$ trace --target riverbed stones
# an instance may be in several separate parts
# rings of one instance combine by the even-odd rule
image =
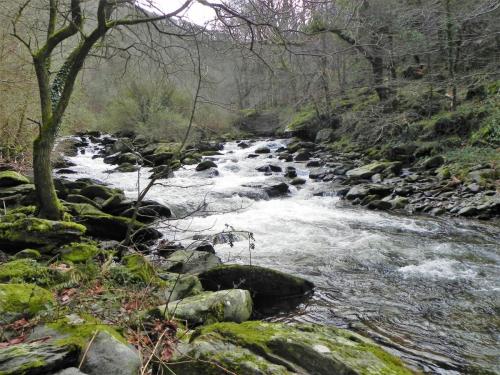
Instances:
[[[79,352],[77,348],[73,345],[55,345],[42,342],[35,342],[31,343],[23,343],[0,349],[0,373],[7,375],[33,375],[50,374],[71,366],[76,366]]]
[[[236,285],[241,288],[251,291],[253,297],[278,298],[296,297],[311,293],[314,287],[313,283],[302,278],[271,269],[257,266],[236,265],[223,265],[204,272],[199,275],[200,280],[205,290],[215,290],[232,288]]]
[[[283,182],[281,183],[269,186],[264,189],[267,194],[269,198],[273,198],[282,196],[286,195],[289,191],[289,186],[285,183]]]
[[[204,160],[204,161],[197,165],[196,170],[197,171],[199,172],[207,170],[211,168],[217,168],[217,165],[212,161],[208,160]]]
[[[249,291],[240,289],[232,289],[228,290],[222,290],[215,292],[203,292],[197,295],[177,301],[171,302],[166,306],[159,306],[156,311],[168,318],[174,317],[178,319],[186,321],[191,325],[208,324],[218,322],[243,322],[249,319],[252,313],[252,309],[253,303]]]
[[[290,184],[295,186],[299,185],[302,185],[306,183],[306,180],[300,177],[296,177],[289,183],[292,183]]]
[[[198,329],[192,337],[189,343],[182,344],[179,354],[175,356],[169,366],[174,372],[192,375],[203,375],[208,373],[223,374],[221,368],[243,375],[290,375],[294,374],[317,375],[347,374],[352,375],[410,375],[414,373],[406,368],[400,359],[386,352],[372,341],[360,335],[330,326],[322,326],[310,324],[290,324],[250,321],[239,324],[233,323],[217,323]],[[189,361],[188,358],[199,358],[199,361]]]
[[[11,187],[12,187],[25,184],[29,184],[31,182],[26,177],[14,171],[9,170],[7,171],[0,171],[0,188]]]
[[[264,146],[262,147],[257,148],[254,152],[256,154],[267,154],[271,153],[271,151],[269,147]]]
[[[223,262],[215,255],[209,252],[190,250],[178,250],[168,257],[162,262],[162,270],[183,274],[187,273],[192,274],[197,274],[218,266]]]

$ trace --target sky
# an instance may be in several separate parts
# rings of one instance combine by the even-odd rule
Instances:
[[[194,2],[190,7],[183,15],[191,21],[201,25],[211,20],[215,17],[214,11],[210,8],[202,5],[198,3]],[[173,11],[181,7],[185,0],[152,0],[156,7],[157,7],[166,13]],[[211,0],[215,3],[219,1],[216,0]]]

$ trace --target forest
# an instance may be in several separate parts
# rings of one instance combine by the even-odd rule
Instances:
[[[460,374],[483,375],[500,374],[500,0],[0,0],[0,375],[105,375],[203,375]]]

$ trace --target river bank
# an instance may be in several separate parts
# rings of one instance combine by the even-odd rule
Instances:
[[[313,179],[307,180],[309,169],[322,167],[305,166],[316,158],[321,160],[322,149],[309,151],[313,160],[296,162],[285,162],[283,148],[293,146],[276,141],[258,141],[245,147],[242,142],[222,145],[216,143],[211,144],[212,150],[192,150],[182,157],[185,165],[176,171],[166,185],[155,187],[151,192],[151,200],[143,211],[142,219],[148,222],[157,215],[159,207],[168,220],[154,229],[164,236],[163,246],[153,248],[167,263],[157,263],[155,256],[147,258],[154,264],[155,272],[170,272],[166,280],[176,280],[175,272],[186,271],[201,264],[210,267],[218,264],[217,257],[236,263],[248,263],[249,250],[252,256],[252,263],[277,269],[314,281],[316,285],[316,292],[312,300],[299,301],[295,308],[279,306],[267,316],[266,320],[309,321],[354,329],[371,336],[402,358],[414,368],[433,373],[457,373],[469,366],[448,338],[442,342],[450,348],[434,346],[431,352],[423,353],[418,351],[427,345],[422,340],[430,326],[422,332],[407,329],[421,319],[419,309],[426,308],[432,311],[439,306],[426,305],[421,295],[431,282],[437,292],[436,298],[451,288],[457,292],[465,287],[464,295],[475,289],[477,271],[484,274],[477,280],[487,289],[496,287],[489,282],[494,280],[495,263],[475,271],[470,269],[471,261],[448,259],[440,263],[418,253],[422,251],[413,241],[421,235],[428,237],[421,246],[444,245],[439,232],[444,231],[456,241],[455,255],[468,257],[474,243],[481,252],[480,260],[492,259],[494,246],[491,242],[495,233],[494,225],[481,235],[472,231],[472,226],[457,227],[454,234],[443,222],[414,222],[403,217],[393,218],[384,213],[369,215],[363,212],[335,208],[339,203],[338,198],[332,196],[331,181],[312,183]],[[117,157],[109,145],[117,143],[96,134],[87,136],[77,142],[76,151],[65,166],[75,173],[68,173],[66,199],[83,201],[83,196],[92,202],[71,204],[88,204],[98,210],[105,208],[111,214],[112,200],[120,210],[112,213],[123,215],[130,209],[136,191],[137,173],[117,171],[109,174],[114,167],[102,161],[110,161],[109,156]],[[241,347],[243,341],[254,342],[246,329],[259,330],[258,326],[243,325],[240,331],[238,326],[216,326],[218,335],[215,339],[210,328],[198,332],[186,352],[196,357],[196,348],[204,347],[208,339],[214,346],[203,355],[211,357],[215,354],[224,352],[217,341]],[[302,371],[328,371],[307,368],[306,364],[285,354],[292,348],[275,347],[264,341],[259,341],[259,347],[272,347],[273,356],[278,355],[289,364],[282,369],[283,363],[269,360],[268,355],[261,359],[262,351],[255,352],[254,345],[243,345],[246,349],[239,353],[241,358],[258,355],[252,363],[259,363],[261,373],[296,373]],[[329,350],[334,332],[315,332],[314,336],[297,338],[300,331],[310,331],[299,323],[298,330],[288,325],[283,328],[275,325],[275,335],[262,340],[279,341],[284,329],[298,341],[304,341],[311,345],[321,345]],[[106,191],[109,196],[89,195],[89,186],[97,186],[95,181],[81,181],[84,176],[103,180],[111,186],[96,190]],[[182,284],[184,289],[190,290],[199,296],[202,288],[207,290],[207,283],[201,278],[201,289],[195,278],[188,276]],[[482,347],[476,352],[482,359],[471,352],[472,363],[487,363],[488,340],[481,336]],[[129,271],[138,272],[131,280],[148,280],[148,272],[141,272],[148,265],[131,262]],[[108,228],[103,229],[102,214],[98,214],[101,221],[95,225],[88,225],[95,233],[100,232],[101,240],[116,230]],[[474,331],[480,327],[463,327],[464,321],[455,321],[443,329],[448,333],[453,329],[465,332]],[[254,249],[249,248],[248,235],[243,238],[231,237],[228,232],[242,232],[245,228],[255,236]],[[310,215],[316,218],[316,222],[295,222],[297,229],[288,232],[288,239],[282,236],[282,231],[290,228],[287,224],[288,220],[310,219]],[[390,232],[400,232],[404,226],[406,257],[395,249],[402,246],[401,239],[387,237]],[[384,281],[375,288],[362,269],[374,273]],[[454,301],[448,301],[454,306],[444,314],[451,314],[466,301],[457,294]],[[237,292],[235,305],[248,306],[248,296],[243,292]],[[406,327],[403,323],[398,329],[393,320],[398,314],[400,319],[407,319],[411,314],[415,315]],[[179,248],[184,245],[184,261],[169,259]],[[248,317],[248,311],[229,311],[237,321]],[[235,352],[233,347],[219,358],[230,370],[237,361],[226,363],[221,360],[232,357],[226,353]],[[408,301],[407,307],[402,308],[403,295],[410,292],[415,294],[414,301]],[[466,300],[478,308],[485,296],[483,290],[482,295]],[[282,285],[268,274],[262,274],[268,286]],[[428,270],[435,273],[437,279],[422,280],[421,275]],[[109,291],[101,293],[90,292],[94,299],[109,298]],[[151,169],[145,168],[141,180],[142,187],[148,180]],[[236,279],[241,280],[241,274],[231,276],[225,287],[232,287]],[[397,301],[400,307],[396,315],[386,308]],[[239,285],[242,289],[249,290],[255,298],[255,285]],[[403,332],[412,339],[403,343],[396,337]],[[323,257],[333,250],[335,257],[326,264]],[[157,298],[144,306],[162,306]],[[322,358],[329,357],[329,352],[323,349],[312,353],[321,353]],[[73,308],[81,302],[81,298],[75,298],[69,308]],[[376,316],[369,310],[377,305],[380,310]],[[89,216],[89,212],[74,214],[75,220],[79,220],[78,216]],[[107,311],[100,316],[107,321],[112,314]],[[399,334],[388,335],[383,329],[392,329]],[[378,248],[378,243],[386,248],[382,253],[373,250]],[[203,158],[208,169],[197,167]],[[373,322],[380,318],[387,319],[374,327]],[[294,180],[305,179],[303,184],[290,184]],[[391,270],[395,260],[398,265],[395,275]],[[281,172],[273,171],[268,164],[281,168]],[[391,367],[389,371],[372,373],[398,373]],[[296,178],[292,175],[290,166],[295,168]],[[236,341],[228,341],[228,337],[239,337]],[[226,228],[225,223],[233,226],[234,231]],[[197,298],[193,305],[200,306],[201,302]],[[354,237],[345,237],[350,229]],[[196,254],[197,262],[192,262],[192,254]],[[374,302],[383,295],[388,295],[385,299]],[[264,317],[270,312],[260,312],[260,317]],[[490,326],[491,321],[486,320],[484,328]],[[127,278],[119,277],[119,283],[123,283]],[[450,272],[443,278],[439,275],[444,272]],[[269,327],[262,325],[264,331],[270,331]],[[254,298],[254,307],[258,307],[258,301]],[[272,370],[263,370],[265,366],[271,366]],[[127,280],[127,288],[133,289],[131,285]],[[371,257],[363,260],[359,255]],[[405,277],[394,278],[397,273]],[[120,187],[124,192],[117,191],[115,187]],[[222,285],[220,279],[215,285]],[[149,146],[144,144],[141,151]],[[305,353],[311,354],[304,346]],[[377,261],[373,256],[381,257]],[[474,259],[474,268],[478,265]],[[195,371],[207,371],[202,368]],[[208,190],[212,196],[207,197]],[[103,248],[102,241],[98,247]],[[286,192],[283,183],[287,184]]]

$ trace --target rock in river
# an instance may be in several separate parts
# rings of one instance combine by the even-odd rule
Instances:
[[[290,375],[294,374],[313,375],[382,375],[410,375],[414,373],[406,368],[398,358],[386,352],[372,341],[357,334],[330,326],[323,326],[308,324],[295,324],[269,323],[257,321],[238,323],[218,323],[201,328],[192,335],[189,343],[182,343],[180,349],[169,366],[175,373],[187,375],[226,374],[227,370],[240,375]],[[196,357],[198,361],[189,360]]]

